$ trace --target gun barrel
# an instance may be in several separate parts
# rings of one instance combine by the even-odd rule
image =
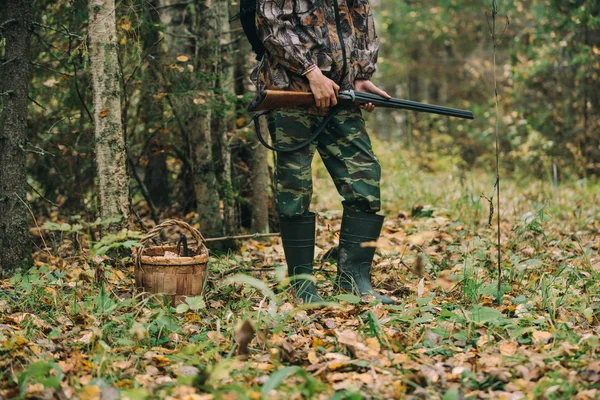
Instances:
[[[413,111],[430,113],[449,116],[466,119],[474,119],[473,112],[453,108],[428,104],[407,100],[395,98],[387,99],[381,96],[373,94],[351,90],[345,90],[338,93],[338,101],[345,103],[353,103],[362,104],[371,103],[378,107],[413,110]],[[260,91],[247,108],[250,112],[268,110],[284,107],[290,107],[305,106],[314,104],[314,98],[312,93],[308,92],[303,92],[272,90]]]
[[[454,108],[434,105],[407,100],[395,98],[388,99],[378,95],[350,90],[340,92],[338,98],[342,99],[342,100],[360,104],[371,103],[378,107],[413,110],[413,111],[430,113],[449,116],[466,119],[474,119],[474,115],[471,111],[458,109]]]

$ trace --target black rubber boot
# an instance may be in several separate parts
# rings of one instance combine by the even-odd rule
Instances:
[[[395,304],[394,300],[376,292],[371,285],[371,266],[375,252],[375,247],[361,247],[361,243],[375,241],[379,238],[384,218],[380,215],[369,213],[352,211],[345,209],[343,215],[339,242],[338,269],[338,284],[340,288],[362,296],[370,295],[386,304]]]
[[[310,213],[304,216],[290,218],[280,217],[280,228],[283,246],[288,267],[288,276],[292,278],[297,275],[305,274],[312,275],[314,254],[315,238],[315,213]],[[306,303],[323,302],[322,298],[318,294],[315,286],[312,281],[305,279],[292,279],[292,283],[296,296],[302,299]]]

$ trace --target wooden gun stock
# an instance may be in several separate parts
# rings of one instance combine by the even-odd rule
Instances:
[[[277,108],[302,106],[314,104],[315,102],[313,94],[309,92],[284,91],[280,90],[267,90],[257,94],[248,107],[248,111],[252,112],[257,111],[262,111],[271,110]]]

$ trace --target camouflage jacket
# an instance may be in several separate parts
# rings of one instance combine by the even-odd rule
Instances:
[[[373,16],[368,0],[257,0],[256,22],[259,36],[266,49],[266,53],[252,76],[259,89],[274,89],[310,92],[308,81],[303,75],[310,71],[316,64],[327,77],[335,81],[344,89],[352,89],[354,80],[363,79],[370,79],[375,70],[379,45],[376,36]],[[322,115],[327,112],[311,106],[305,110],[312,114]],[[344,56],[346,60],[346,69],[344,72]]]

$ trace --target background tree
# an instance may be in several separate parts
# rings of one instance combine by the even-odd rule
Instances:
[[[1,104],[0,127],[0,275],[27,268],[31,265],[31,244],[29,232],[29,221],[26,191],[27,184],[26,175],[28,88],[30,80],[30,60],[29,56],[32,14],[32,1],[28,0],[0,1],[0,100]]]
[[[245,108],[254,88],[248,74],[256,64],[237,21],[227,22],[227,5],[235,13],[239,3],[168,0],[126,0],[116,3],[112,17],[116,21],[117,83],[121,91],[121,120],[129,157],[130,206],[140,227],[171,216],[198,223],[207,237],[243,230],[262,231],[269,220],[272,230],[278,229],[272,203],[270,153],[258,145]],[[471,0],[372,0],[381,46],[376,82],[396,96],[474,110],[476,120],[467,121],[400,111],[379,110],[367,117],[369,130],[381,140],[401,141],[422,169],[458,171],[493,165],[492,80],[491,46],[484,4]],[[598,174],[598,140],[599,24],[598,3],[591,0],[574,0],[567,3],[550,0],[506,0],[502,8],[512,20],[498,48],[496,76],[499,80],[501,108],[501,145],[503,168],[515,175],[523,175],[585,177]],[[28,200],[34,214],[42,219],[76,214],[93,220],[99,193],[93,188],[96,176],[93,104],[88,46],[89,9],[87,0],[38,0],[34,9],[30,55],[32,62],[27,143]]]
[[[121,100],[120,75],[117,51],[117,39],[115,21],[115,0],[92,0],[89,4],[89,23],[90,69],[94,92],[95,152],[95,157],[97,168],[98,192],[100,217],[105,220],[109,219],[118,221],[111,222],[108,227],[108,232],[117,232],[128,224],[129,186],[126,165],[126,155],[121,116]]]

